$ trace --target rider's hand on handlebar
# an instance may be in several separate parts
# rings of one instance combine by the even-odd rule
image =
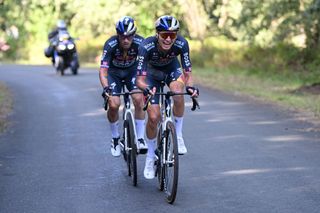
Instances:
[[[102,95],[104,98],[109,97],[112,93],[113,90],[111,86],[107,86],[103,88],[103,92]]]
[[[149,87],[146,87],[143,91],[143,95],[146,96],[150,95],[153,96],[155,94],[156,90],[156,89],[154,86],[151,90]]]
[[[199,89],[194,87],[188,86],[186,86],[186,91],[190,96],[195,98],[199,96]]]

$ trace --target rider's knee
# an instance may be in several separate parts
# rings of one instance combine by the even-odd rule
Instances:
[[[175,95],[177,96],[173,96],[174,103],[179,104],[184,104],[184,96],[180,95]]]
[[[120,104],[114,102],[110,102],[109,105],[109,110],[112,111],[118,111],[120,106]]]
[[[160,116],[159,116],[155,113],[149,113],[148,118],[148,120],[151,125],[156,127],[158,123],[160,120]]]
[[[143,108],[143,99],[141,98],[142,99],[138,98],[135,98],[134,100],[133,98],[133,102],[135,109],[140,110],[144,109]]]

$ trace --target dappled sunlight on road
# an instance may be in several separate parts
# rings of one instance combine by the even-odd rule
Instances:
[[[284,135],[282,136],[275,136],[269,137],[265,139],[266,141],[275,142],[287,142],[304,141],[308,139],[300,135]]]
[[[94,111],[85,113],[79,115],[80,117],[84,117],[99,116],[104,115],[106,113],[104,109],[100,108],[102,109],[95,109]]]
[[[217,106],[221,107],[222,105],[222,107],[231,106],[237,106],[246,105],[246,103],[242,102],[237,102],[221,101],[212,101],[214,102],[204,101],[205,100],[201,99],[201,95],[199,99],[198,100],[201,108],[201,106]],[[185,105],[186,107],[190,107],[192,106],[192,102],[189,98],[185,98]]]
[[[223,136],[217,136],[211,139],[216,140],[229,140],[234,139],[245,138],[249,136],[241,135],[225,135]]]
[[[210,181],[228,177],[237,177],[252,176],[261,174],[271,174],[275,173],[279,174],[284,173],[298,173],[303,172],[310,171],[314,170],[314,168],[306,167],[290,167],[286,168],[257,168],[247,169],[233,170],[215,173],[216,174],[208,174],[204,176],[197,176],[191,177],[192,181]]]
[[[223,172],[218,174],[225,176],[243,175],[257,174],[264,173],[279,172],[296,171],[301,171],[308,170],[311,168],[301,167],[294,167],[290,168],[276,168],[258,169],[250,169],[234,170]]]
[[[255,121],[253,122],[248,122],[248,124],[253,125],[271,125],[279,123],[279,121]]]

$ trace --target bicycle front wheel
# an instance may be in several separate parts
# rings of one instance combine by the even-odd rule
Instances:
[[[128,173],[132,178],[132,182],[135,187],[137,184],[137,164],[136,157],[137,151],[135,141],[134,131],[133,124],[133,120],[132,116],[129,115],[126,120],[127,125],[126,132],[127,142],[128,150],[127,155]]]
[[[172,122],[168,122],[166,126],[166,139],[165,141],[166,145],[166,149],[164,153],[165,154],[164,173],[164,185],[166,196],[167,202],[171,204],[174,202],[176,197],[178,184],[179,162],[178,148],[177,141],[177,137],[174,124]]]
[[[163,152],[162,148],[163,146],[162,129],[161,125],[159,128],[158,126],[157,139],[157,146],[156,153],[158,158],[157,162],[156,173],[158,180],[158,182],[159,190],[162,191],[164,190],[164,173],[163,154],[162,156]]]

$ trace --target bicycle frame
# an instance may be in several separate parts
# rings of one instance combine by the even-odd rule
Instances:
[[[162,82],[160,88],[160,92],[154,94],[156,95],[160,95],[160,122],[158,123],[157,140],[158,143],[155,151],[156,155],[156,163],[157,165],[156,176],[158,176],[159,188],[161,191],[165,190],[166,194],[166,198],[168,203],[172,204],[175,200],[177,192],[179,171],[179,158],[177,137],[174,123],[172,117],[171,96],[180,95],[191,95],[187,92],[175,92],[169,91],[165,93],[163,92],[164,88],[164,82]],[[200,108],[198,103],[196,99],[192,97],[193,105],[191,109],[193,112],[196,108]],[[153,96],[149,96],[143,110],[146,110],[150,101]],[[168,175],[173,175],[173,177],[169,177]],[[172,172],[167,172],[172,169]]]
[[[163,94],[163,86],[160,87],[160,104],[161,102],[160,110],[160,114],[161,118],[159,123],[158,126],[158,130],[161,131],[162,150],[162,161],[160,161],[164,164],[173,163],[172,161],[167,161],[165,156],[167,151],[166,148],[166,140],[165,136],[166,132],[166,127],[168,122],[173,122],[172,117],[172,113],[171,100],[169,95],[168,94],[164,95],[161,95],[162,92]],[[165,96],[165,99],[163,99],[163,96]]]
[[[131,116],[134,120],[134,115],[131,109],[131,104],[130,95],[134,94],[143,93],[140,91],[135,91],[133,92],[125,91],[124,85],[121,93],[115,93],[112,95],[116,95],[123,96],[123,103],[124,101],[122,117],[123,120],[127,120],[128,116]],[[138,153],[140,149],[140,145],[137,141],[136,128],[135,122],[133,122],[133,123],[134,141],[137,147],[137,148]],[[127,144],[126,143],[125,146],[127,152],[128,148]],[[123,146],[122,148],[124,148]]]
[[[123,122],[123,135],[120,141],[120,145],[121,151],[126,162],[128,170],[128,176],[132,176],[132,181],[134,186],[138,185],[137,184],[137,162],[136,157],[139,152],[140,154],[140,144],[137,139],[136,128],[134,117],[131,107],[130,95],[143,92],[139,91],[132,91],[134,92],[125,91],[125,87],[123,84],[121,93],[113,93],[114,96],[123,96],[124,105],[123,110],[122,116]],[[109,97],[105,96],[105,110],[107,110],[108,98]]]
[[[131,109],[131,105],[129,95],[131,94],[128,92],[123,92],[125,93],[121,93],[118,95],[123,95],[124,105],[123,111],[123,115],[122,117],[124,121],[128,119],[128,116],[131,116],[131,118],[134,118]],[[133,122],[133,125],[134,141],[137,146],[137,139],[136,141],[137,136],[136,133],[136,129],[135,122]],[[124,147],[121,147],[126,151],[128,151],[132,149],[128,147],[127,140],[124,140],[125,144],[124,143]],[[125,135],[125,139],[126,138],[129,136]],[[122,143],[119,144],[122,146]],[[126,134],[125,132],[124,134]]]

